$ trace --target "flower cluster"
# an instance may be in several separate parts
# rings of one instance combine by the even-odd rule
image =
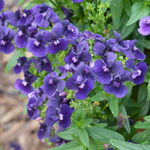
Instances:
[[[115,39],[110,39],[106,40],[100,35],[91,33],[90,31],[79,32],[79,29],[76,27],[67,19],[60,21],[58,17],[51,7],[42,3],[42,5],[37,5],[29,10],[24,10],[21,14],[19,9],[15,13],[9,12],[5,12],[1,14],[0,39],[0,50],[6,54],[13,52],[15,49],[13,42],[12,42],[14,38],[15,44],[18,48],[25,48],[35,56],[31,58],[21,57],[17,60],[17,64],[14,68],[15,73],[24,72],[24,80],[18,78],[15,84],[16,90],[21,90],[22,94],[28,95],[27,113],[31,119],[44,120],[44,123],[40,123],[40,127],[37,134],[39,139],[48,138],[51,134],[51,130],[56,122],[57,122],[60,129],[64,129],[70,126],[71,122],[71,116],[74,110],[70,105],[71,100],[75,101],[75,98],[81,100],[86,99],[91,91],[94,89],[94,85],[96,80],[103,85],[104,91],[110,94],[114,94],[118,98],[122,98],[127,94],[128,90],[124,83],[127,81],[131,81],[135,84],[140,84],[144,82],[145,74],[148,68],[145,62],[143,62],[145,55],[135,46],[136,40],[125,40],[120,39],[120,34],[115,31]],[[65,65],[61,65],[57,68],[52,66],[52,61],[50,62],[50,56],[60,55],[61,51],[65,51],[67,53],[64,59]],[[32,84],[36,81],[40,81],[41,85],[35,88]],[[17,34],[14,30],[7,27],[9,23],[17,30]],[[77,3],[84,1],[82,0],[72,0]],[[32,70],[33,64],[36,69]],[[71,93],[70,98],[68,95]]]

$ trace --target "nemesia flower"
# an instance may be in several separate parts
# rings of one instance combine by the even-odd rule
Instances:
[[[17,79],[15,83],[15,87],[17,90],[21,90],[22,94],[26,95],[34,90],[32,86],[32,84],[37,78],[37,76],[34,76],[29,72],[28,71],[24,73],[25,80],[24,78],[24,80],[20,79]]]
[[[91,90],[94,88],[95,77],[93,72],[91,71],[90,67],[86,66],[82,61],[76,68],[74,66],[75,73],[70,77],[72,78],[69,78],[66,84],[66,87],[71,90],[75,91],[75,96],[76,98],[81,100],[86,98]]]
[[[84,40],[85,41],[83,41],[79,43],[75,46],[72,46],[69,52],[65,57],[64,59],[66,64],[70,64],[73,63],[74,65],[78,65],[81,61],[86,63],[91,61],[92,57],[89,51],[89,46],[88,42]]]
[[[104,84],[103,87],[104,91],[110,94],[114,94],[117,98],[121,98],[125,96],[127,94],[128,90],[127,87],[122,83],[129,80],[129,77],[131,73],[127,70],[125,70],[125,71],[120,74],[120,73],[115,75],[114,73],[113,79],[110,84]]]
[[[34,35],[35,38],[31,38],[29,39],[26,47],[27,47],[28,51],[32,52],[33,55],[37,57],[42,57],[46,55],[47,55],[48,52],[46,48],[46,42],[42,39],[47,37],[43,37],[47,35],[43,34],[48,31],[46,31],[41,29],[40,29],[37,34]]]
[[[30,67],[31,62],[32,63],[31,61],[27,61],[27,58],[25,57],[19,57],[19,59],[17,59],[17,63],[15,67],[14,66],[14,71],[17,75],[18,74],[22,71],[26,72],[26,70],[27,72]]]
[[[52,142],[58,144],[55,146],[59,146],[69,142],[71,141],[65,140],[61,138],[57,135],[58,132],[62,132],[63,130],[64,129],[59,129],[55,135],[55,136],[49,138],[49,142]]]
[[[7,23],[6,18],[4,14],[4,13],[3,11],[0,15],[0,26],[7,26]]]
[[[49,43],[50,42],[47,47],[47,51],[52,54],[54,54],[58,53],[59,50],[66,50],[68,46],[68,42],[67,39],[63,38],[60,37],[62,36],[64,32],[64,28],[62,24],[61,23],[58,23],[54,24],[54,26],[51,31],[53,32],[48,36],[47,35],[47,39],[49,39]]]
[[[83,1],[84,0],[71,0],[75,3],[79,3]]]
[[[21,147],[18,143],[10,142],[10,148],[13,148],[15,150],[21,150]]]
[[[66,8],[62,6],[61,8],[66,16],[66,18],[64,19],[70,20],[70,17],[73,16],[73,13],[70,13],[74,11],[70,9],[70,11]]]
[[[0,0],[0,11],[2,11],[4,7],[4,3],[5,4],[3,0]]]
[[[39,57],[38,60],[34,58],[31,58],[32,62],[34,62],[38,71],[38,73],[39,73],[44,70],[48,72],[51,72],[52,71],[52,67],[50,62],[47,56],[43,56],[45,57]]]
[[[150,16],[147,16],[143,18],[139,21],[139,25],[140,27],[138,30],[139,33],[145,36],[149,35],[150,33]]]
[[[122,62],[120,61],[115,61],[117,57],[117,55],[111,52],[106,53],[103,57],[103,59],[100,59],[96,60],[95,64],[93,68],[94,73],[97,75],[97,79],[99,83],[105,84],[109,84],[112,80],[112,74],[116,74],[121,73],[121,75],[124,71],[124,68]]]
[[[53,95],[57,90],[57,88],[59,92],[62,92],[66,84],[64,80],[60,80],[60,79],[57,72],[53,72],[49,74],[44,78],[43,90],[45,94],[49,97]]]
[[[145,73],[147,72],[148,68],[146,63],[144,62],[138,62],[135,66],[135,61],[133,59],[129,59],[125,64],[128,69],[131,69],[132,74],[129,76],[130,81],[138,85],[143,83],[145,78]]]
[[[3,52],[5,54],[9,54],[15,50],[15,48],[12,42],[13,38],[14,40],[15,34],[16,34],[14,30],[9,28],[5,26],[0,26],[0,52]]]
[[[14,11],[16,12],[14,13],[10,11],[8,11],[4,12],[5,18],[6,16],[6,21],[12,25],[12,26],[17,27],[18,25],[18,20],[21,18],[20,13],[20,9],[16,10],[18,11]]]
[[[53,126],[57,121],[58,123],[59,128],[60,128],[64,129],[69,127],[71,124],[71,120],[70,118],[72,114],[72,110],[68,105],[64,104],[62,104],[58,110],[51,106],[48,107],[46,111],[45,123],[49,126]]]
[[[51,127],[47,126],[46,123],[40,123],[39,121],[40,127],[38,131],[37,130],[37,135],[40,140],[44,138],[48,138],[50,136],[51,132]]]

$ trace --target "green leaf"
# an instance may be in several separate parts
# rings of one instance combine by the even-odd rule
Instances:
[[[89,134],[93,139],[106,142],[109,142],[110,139],[119,139],[124,140],[124,137],[120,134],[114,131],[109,130],[104,128],[100,128],[95,126],[93,126],[85,128],[88,130]]]
[[[147,93],[147,100],[150,101],[150,79],[147,86],[148,95]]]
[[[148,69],[145,75],[145,82],[149,82],[150,72],[150,66],[149,64]]]
[[[150,49],[150,40],[137,40],[137,43],[148,49]]]
[[[123,7],[126,13],[130,18],[131,15],[131,8],[132,6],[130,0],[123,0],[123,6],[125,7]]]
[[[88,148],[89,146],[89,136],[87,131],[84,127],[83,129],[79,129],[78,131],[79,137],[82,143]]]
[[[92,123],[93,119],[88,118],[90,119],[85,119],[81,121],[80,120],[81,126],[81,128],[85,128],[87,126]]]
[[[110,142],[111,144],[121,150],[149,150],[150,148],[150,146],[141,145],[137,144],[134,144],[132,143],[119,140],[111,139]]]
[[[109,106],[110,109],[114,117],[117,117],[118,115],[119,107],[118,102],[118,98],[117,98],[114,96],[110,96],[108,100]]]
[[[120,25],[120,18],[122,13],[123,7],[123,1],[121,0],[119,0],[118,3],[113,3],[113,0],[111,3],[110,8],[112,16],[113,22],[114,25],[116,29],[118,29]]]
[[[139,2],[136,2],[132,5],[131,16],[128,22],[127,21],[127,26],[128,26],[134,23],[142,18],[146,17],[149,13],[149,7],[144,5],[145,4],[141,1],[137,1]]]
[[[146,121],[150,123],[150,114],[149,116],[145,116],[144,119]]]
[[[108,123],[98,123],[94,125],[100,127],[102,128],[107,127]]]
[[[139,144],[145,142],[146,141],[150,141],[150,130],[145,130],[142,132],[140,132],[134,135],[132,138],[133,141]]]
[[[78,109],[76,112],[75,118],[77,118],[75,119],[79,121],[85,119],[86,115],[86,111],[83,107],[82,109]]]
[[[125,22],[122,28],[121,33],[121,34],[120,38],[123,39],[124,39],[130,35],[134,29],[136,24],[136,23],[133,24],[129,26],[128,25],[127,27]]]
[[[132,93],[132,85],[128,85],[127,88],[128,86],[128,92],[125,97],[122,98],[120,103],[120,107],[121,106],[127,105],[126,104],[130,97]]]
[[[25,2],[25,0],[19,0],[18,3],[19,6],[22,5],[23,2]]]
[[[50,150],[81,150],[83,147],[83,145],[78,145],[80,144],[76,141],[73,141],[69,142],[60,146],[53,148],[47,149]]]
[[[91,101],[101,101],[105,100],[108,96],[106,92],[102,91],[100,92],[99,92],[91,98]]]
[[[113,5],[118,3],[122,0],[111,0],[111,5]]]
[[[128,133],[132,132],[131,131],[130,122],[129,124],[129,119],[128,118],[126,119],[125,120],[124,126]],[[127,113],[125,108],[126,107],[122,106],[121,105],[120,110],[125,118],[126,116],[127,118]]]
[[[67,140],[73,140],[72,135],[71,137],[72,133],[74,136],[76,133],[74,129],[70,128],[68,129],[67,129],[61,132],[57,132],[57,135],[61,138]]]
[[[143,85],[140,85],[138,92],[138,96],[137,101],[140,103],[146,98],[147,94],[147,88],[146,84],[141,84]]]
[[[24,108],[23,115],[27,114],[27,107],[25,106]]]
[[[140,105],[139,111],[140,109],[138,116],[138,118],[143,116],[147,115],[147,114],[149,110],[150,105],[150,101],[148,101],[145,99]]]
[[[104,149],[104,146],[105,142],[101,141],[93,140],[95,139],[90,138],[89,148],[87,149],[92,150],[99,150]]]
[[[139,103],[138,103],[133,99],[130,97],[125,106],[128,107],[134,108],[133,107],[139,108],[140,107]]]
[[[6,66],[5,71],[6,74],[9,73],[10,70],[14,67],[15,67],[15,66],[17,63],[17,59],[20,57],[25,56],[25,54],[23,50],[16,50],[13,54]]]
[[[150,129],[150,123],[145,121],[146,122],[137,122],[134,126],[135,128],[142,129]]]

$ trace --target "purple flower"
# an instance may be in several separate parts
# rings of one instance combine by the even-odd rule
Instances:
[[[47,56],[42,57],[38,58],[38,60],[34,58],[31,58],[32,62],[34,62],[38,71],[38,73],[39,73],[44,70],[48,72],[51,72],[52,71],[52,67],[50,62]]]
[[[75,3],[79,3],[85,0],[71,0]]]
[[[40,127],[38,131],[37,130],[37,135],[40,140],[44,138],[48,138],[50,136],[51,132],[51,127],[47,126],[46,123],[40,123],[39,121]]]
[[[130,49],[129,50],[125,50],[124,53],[127,57],[131,59],[144,60],[146,58],[145,54],[140,51],[135,45],[136,44],[136,40],[131,40],[130,43]]]
[[[13,29],[10,29],[5,26],[0,26],[0,52],[3,52],[4,54],[8,54],[14,51],[15,49],[14,45],[13,45],[12,41],[14,38],[16,33],[15,32]]]
[[[130,80],[134,83],[138,85],[143,83],[145,78],[145,73],[147,72],[148,68],[146,63],[144,62],[138,62],[135,66],[135,61],[133,59],[129,59],[125,64],[128,69],[131,69],[132,73],[129,77]]]
[[[19,144],[12,142],[10,142],[10,148],[12,149],[13,147],[13,150],[21,150],[21,146]]]
[[[94,74],[88,66],[84,65],[84,63],[82,62],[75,68],[74,66],[74,70],[77,71],[70,77],[72,78],[69,78],[66,84],[66,87],[71,90],[75,91],[75,96],[76,98],[81,100],[86,98],[91,90],[94,88],[95,77]]]
[[[66,16],[66,18],[65,19],[70,20],[70,17],[73,16],[73,13],[72,14],[73,10],[70,9],[68,10],[68,9],[62,6],[61,8]],[[70,10],[70,11],[69,11]]]
[[[114,150],[114,148],[108,148],[108,150]]]
[[[59,129],[55,135],[56,136],[54,136],[50,138],[49,137],[49,142],[52,142],[57,144],[57,146],[63,145],[64,144],[69,142],[71,141],[65,140],[61,138],[57,135],[58,132],[62,132],[64,130],[60,129]]]
[[[73,99],[67,99],[69,100],[66,99],[67,93],[66,92],[62,92],[60,93],[57,91],[53,96],[49,97],[48,101],[47,102],[47,107],[51,106],[55,108],[59,108],[62,104],[66,104],[70,106],[70,104],[71,100],[75,100]],[[70,108],[72,109],[73,112],[74,110],[74,108]]]
[[[76,45],[76,47],[74,46],[72,46],[69,52],[65,57],[64,59],[66,64],[70,64],[73,63],[74,65],[78,65],[81,61],[86,63],[91,61],[92,59],[92,57],[89,51],[89,47],[88,42],[84,40],[84,41],[81,42]]]
[[[58,53],[59,50],[66,50],[68,46],[68,44],[67,39],[63,38],[60,37],[62,36],[64,32],[64,28],[62,24],[61,23],[58,23],[54,24],[54,26],[51,31],[53,32],[48,36],[47,37],[47,38],[49,41],[50,42],[48,46],[47,47],[47,51],[52,54],[54,54]]]
[[[33,22],[34,16],[32,14],[33,10],[31,9],[27,10],[26,9],[22,10],[23,12],[24,13],[20,15],[20,18],[17,23],[19,25],[27,25],[31,24],[32,20]]]
[[[21,90],[22,94],[26,95],[34,90],[32,86],[32,84],[37,78],[37,76],[34,76],[29,72],[28,71],[24,73],[25,80],[24,78],[24,80],[20,79],[17,79],[15,83],[15,87],[17,90]]]
[[[133,142],[132,139],[129,139],[128,142],[136,144],[138,143]]]
[[[46,43],[44,39],[45,37],[46,39],[46,34],[43,33],[47,32],[49,32],[41,29],[39,31],[35,36],[35,38],[30,38],[28,41],[27,46],[26,46],[29,51],[32,52],[33,55],[37,57],[42,57],[46,55],[47,55],[48,51],[46,49]]]
[[[20,18],[20,12],[19,8],[16,12],[15,10],[15,13],[8,11],[4,12],[5,18],[6,16],[6,21],[12,25],[12,26],[17,27],[18,25],[18,21]]]
[[[139,27],[138,31],[139,33],[145,36],[149,35],[150,33],[150,16],[149,16],[142,18],[139,22],[140,29]]]
[[[6,18],[4,13],[3,11],[0,15],[0,26],[7,26],[7,23]]]
[[[67,128],[69,127],[71,123],[71,119],[70,118],[72,114],[72,110],[68,105],[64,104],[62,104],[58,110],[54,108],[51,106],[48,107],[46,111],[45,123],[49,126],[53,126],[57,121],[58,123],[59,128],[63,128],[61,129]]]
[[[36,108],[40,106],[41,106],[41,102],[40,104],[39,101],[35,98],[37,97],[30,97],[27,106],[26,104],[27,108],[27,113],[30,119],[34,120],[35,119],[38,117],[39,117],[40,113],[39,109]]]
[[[103,57],[103,59],[98,59],[95,63],[94,68],[93,66],[93,70],[97,77],[98,82],[104,84],[109,84],[112,80],[112,74],[124,73],[124,69],[123,65],[121,61],[116,61],[117,55],[111,52],[106,53]]]
[[[57,88],[59,92],[62,92],[66,84],[64,80],[60,80],[60,79],[57,72],[53,72],[49,74],[44,78],[43,90],[45,94],[49,97],[53,95],[57,90]]]
[[[66,38],[67,39],[70,41],[71,39],[76,40],[78,39],[79,35],[79,29],[69,22],[69,20],[63,20],[62,23],[63,26],[65,31],[64,34],[64,35]]]
[[[19,59],[17,59],[17,63],[15,67],[14,66],[14,71],[17,75],[18,74],[23,71],[25,72],[28,71],[29,67],[30,69],[30,65],[32,62],[31,61],[27,61],[27,58],[25,57],[19,57]]]
[[[104,84],[103,87],[104,91],[110,94],[114,94],[117,98],[121,98],[125,96],[127,94],[128,90],[127,87],[122,83],[129,80],[129,77],[131,73],[127,70],[125,70],[124,73],[114,75],[113,78],[113,79],[110,84]]]
[[[0,0],[0,11],[2,11],[4,7],[4,1],[2,0]]]
[[[120,39],[120,33],[118,33],[115,31],[114,31],[116,39],[116,41],[112,48],[113,51],[124,52],[125,50],[129,50],[130,49],[130,45],[132,41],[128,40],[126,41],[122,41],[124,40]]]

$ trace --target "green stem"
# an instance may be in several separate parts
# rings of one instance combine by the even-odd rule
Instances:
[[[55,7],[62,11],[60,7],[55,3],[54,4],[53,0],[49,0]]]
[[[97,12],[98,14],[98,10],[99,0],[97,0]]]

